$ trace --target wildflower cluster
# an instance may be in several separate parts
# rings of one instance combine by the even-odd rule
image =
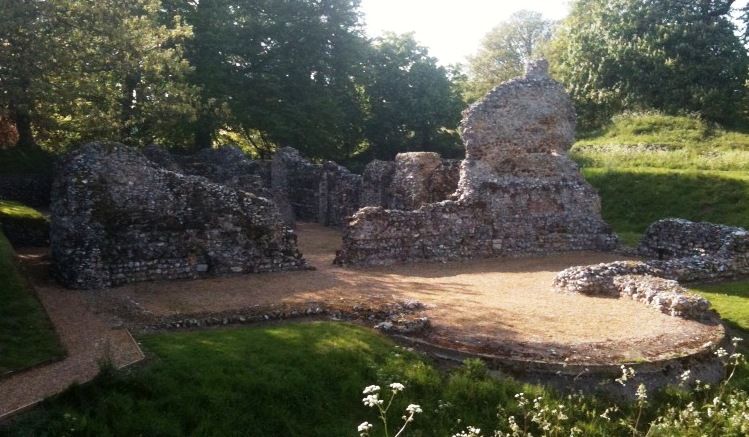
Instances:
[[[362,394],[366,395],[362,400],[363,404],[368,407],[374,407],[378,408],[379,418],[383,425],[383,432],[386,437],[389,437],[388,412],[397,394],[405,390],[405,385],[395,382],[389,385],[390,393],[390,397],[386,405],[384,400],[380,398],[381,387],[377,385],[372,385],[365,387]],[[422,408],[417,404],[409,404],[405,410],[406,414],[402,416],[403,424],[393,436],[398,437],[402,435],[406,429],[409,423],[413,421],[416,414],[422,413]],[[356,428],[361,437],[368,437],[370,432],[375,426],[365,421]]]
[[[726,377],[722,382],[712,387],[696,378],[691,370],[684,370],[677,378],[678,387],[691,390],[690,398],[674,398],[668,403],[651,403],[648,389],[632,367],[621,366],[621,375],[613,381],[626,388],[635,400],[632,405],[623,407],[613,404],[602,410],[583,395],[569,395],[564,402],[545,396],[529,396],[522,392],[515,394],[512,413],[499,406],[499,428],[485,435],[478,427],[468,426],[454,433],[451,437],[482,437],[583,436],[582,423],[586,428],[602,430],[604,434],[641,436],[658,435],[749,435],[749,394],[729,385],[739,366],[746,362],[745,357],[736,350],[742,339],[733,337],[730,348],[718,348],[714,354],[724,362]],[[389,386],[391,394],[388,403],[380,399],[380,386],[370,386],[365,389],[363,402],[368,406],[378,408],[384,428],[383,436],[388,437],[386,413],[395,395],[406,389],[402,384],[394,383]],[[402,436],[408,425],[422,409],[419,405],[411,404],[406,409],[402,425],[394,437]],[[433,411],[438,414],[448,414],[454,405],[441,400]],[[373,426],[365,421],[357,428],[361,436],[368,436]],[[642,418],[654,417],[651,421]]]

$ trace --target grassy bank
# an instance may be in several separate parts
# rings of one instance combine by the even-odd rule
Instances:
[[[749,171],[749,133],[727,130],[695,117],[681,116],[668,116],[656,113],[635,113],[615,116],[609,125],[598,131],[587,134],[574,145],[571,151],[571,156],[585,167],[629,168],[636,167],[644,167],[687,170]]]
[[[52,325],[40,303],[30,291],[25,280],[19,272],[13,256],[13,250],[4,235],[0,231],[0,303],[0,371],[0,376],[48,361],[61,358],[64,352]]]
[[[677,217],[697,221],[707,221],[749,228],[749,173],[737,172],[686,170],[675,170],[652,168],[584,168],[583,172],[586,178],[599,192],[602,202],[602,210],[604,218],[625,241],[631,243],[636,241],[649,224],[659,219],[670,217]]]
[[[469,362],[460,369],[445,373],[437,369],[430,361],[394,345],[390,340],[370,330],[339,323],[304,323],[279,326],[162,334],[140,338],[150,358],[142,367],[125,372],[107,371],[91,384],[75,387],[0,430],[0,435],[21,436],[67,435],[254,436],[356,436],[356,426],[365,420],[378,426],[372,436],[383,435],[374,410],[362,405],[362,388],[374,383],[383,386],[382,396],[389,399],[387,385],[397,381],[407,387],[394,401],[390,416],[391,423],[398,423],[408,403],[420,404],[422,410],[409,430],[408,436],[450,436],[470,425],[481,427],[488,436],[495,429],[510,430],[510,417],[537,436],[544,422],[559,432],[547,435],[569,435],[572,427],[586,435],[632,435],[630,428],[639,414],[639,405],[621,404],[617,412],[609,411],[611,421],[601,416],[610,404],[603,400],[587,397],[557,395],[538,386],[523,385],[511,379],[493,379],[479,362]],[[713,390],[689,394],[679,389],[658,395],[650,393],[637,426],[643,432],[658,414],[669,414],[667,409],[683,410],[689,402],[710,403],[717,392]],[[727,412],[728,417],[716,417],[705,430],[719,431],[723,435],[740,435],[728,421],[735,413]],[[729,387],[723,397],[743,400],[747,395]],[[663,435],[688,435],[682,423]],[[539,397],[537,406],[522,400]],[[530,420],[536,414],[540,422]]]

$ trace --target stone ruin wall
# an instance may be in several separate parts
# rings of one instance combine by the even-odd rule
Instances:
[[[679,282],[726,280],[749,274],[749,232],[745,229],[702,222],[697,223],[681,219],[664,219],[656,222],[649,226],[638,247],[639,254],[644,257],[645,261],[621,261],[588,266],[573,267],[560,272],[556,277],[553,285],[558,291],[593,295],[626,296],[657,308],[668,314],[694,319],[700,319],[708,316],[709,305],[706,300],[689,292],[680,286]]]
[[[245,191],[211,182],[204,177],[188,176],[161,168],[133,149],[116,143],[91,143],[69,155],[60,167],[53,188],[51,243],[54,275],[67,287],[87,289],[109,287],[137,281],[165,279],[189,279],[238,273],[262,272],[304,269],[308,266],[297,249],[295,233],[284,225],[273,202]]]
[[[448,199],[457,189],[460,172],[460,161],[441,158],[439,154],[432,152],[409,152],[398,154],[393,162],[376,160],[368,164],[363,173],[362,206],[379,206],[386,209],[403,210],[414,210],[428,204]]]
[[[295,148],[283,147],[269,160],[252,160],[236,147],[226,146],[216,149],[206,149],[194,155],[183,155],[173,154],[157,146],[147,146],[142,153],[159,166],[175,172],[205,177],[211,181],[255,194],[273,200],[287,225],[293,225],[295,221],[317,222],[326,226],[340,227],[363,206],[380,206],[390,209],[414,209],[422,205],[448,198],[456,190],[459,177],[459,161],[443,159],[434,152],[412,152],[397,155],[395,161],[373,161],[366,166],[363,175],[358,175],[331,161],[318,164],[305,159]]]
[[[466,111],[460,129],[466,148],[466,158],[461,164],[458,188],[451,200],[427,204],[414,211],[395,211],[377,207],[365,208],[356,213],[345,230],[343,247],[336,258],[337,263],[345,265],[372,265],[420,261],[442,261],[491,256],[557,252],[575,250],[612,250],[618,241],[600,215],[600,201],[595,191],[583,178],[576,165],[566,154],[574,139],[575,115],[571,101],[561,85],[548,77],[544,61],[532,65],[525,77],[502,84]]]

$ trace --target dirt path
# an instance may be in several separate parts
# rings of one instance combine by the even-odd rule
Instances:
[[[0,380],[0,420],[35,404],[48,397],[61,392],[74,383],[83,383],[91,380],[98,374],[100,363],[106,360],[119,368],[141,360],[143,356],[140,349],[126,329],[113,329],[104,321],[92,313],[83,295],[77,292],[61,289],[55,285],[37,278],[36,283],[38,295],[48,313],[67,352],[67,357],[60,361],[32,369]],[[35,255],[26,255],[24,263],[34,268]]]
[[[550,257],[478,260],[464,263],[424,264],[358,269],[340,268],[331,264],[335,251],[340,245],[340,235],[337,231],[317,225],[299,223],[298,230],[300,249],[317,270],[313,271],[251,275],[193,281],[142,283],[93,293],[94,301],[102,313],[122,308],[153,318],[195,314],[218,313],[279,304],[302,307],[311,302],[352,306],[380,302],[418,300],[429,307],[424,313],[432,322],[428,340],[447,345],[520,358],[554,357],[561,361],[586,363],[651,360],[668,358],[699,347],[714,339],[720,328],[669,316],[630,300],[591,297],[556,293],[550,287],[556,273],[570,266],[613,261],[622,257],[614,254],[577,252]]]

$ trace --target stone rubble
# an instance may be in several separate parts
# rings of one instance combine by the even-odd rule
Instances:
[[[91,289],[109,287],[137,281],[164,279],[187,279],[241,273],[307,269],[307,265],[298,250],[294,232],[283,224],[273,202],[245,191],[214,183],[202,177],[185,175],[161,168],[134,149],[115,143],[91,143],[70,154],[61,165],[54,183],[50,235],[54,274],[63,285],[73,288]]]
[[[634,295],[636,299],[660,308],[663,312],[689,318],[702,318],[708,310],[707,300],[689,294],[678,282],[710,281],[729,279],[749,273],[749,232],[741,228],[705,223],[696,223],[681,219],[666,219],[655,222],[649,227],[639,245],[638,252],[645,257],[653,257],[644,261],[623,261],[587,266],[572,267],[559,273],[554,280],[554,286],[558,291],[595,295],[617,296]]]
[[[462,162],[457,192],[448,200],[425,204],[423,183],[401,195],[403,206],[420,207],[415,210],[399,211],[376,207],[364,207],[352,217],[344,231],[343,246],[335,262],[342,265],[377,265],[422,261],[444,261],[503,255],[540,254],[576,250],[613,250],[618,241],[600,215],[600,202],[596,192],[583,178],[576,165],[566,154],[574,139],[575,115],[571,100],[561,85],[548,77],[546,61],[540,61],[530,66],[526,77],[507,82],[499,86],[465,112],[460,131],[466,146],[466,159]],[[404,166],[417,169],[410,172],[417,175],[423,169],[435,168],[436,159],[424,157],[414,161],[406,155]],[[386,165],[376,164],[384,176],[389,170]],[[364,200],[386,197],[378,192]],[[393,179],[397,175],[396,162]]]

